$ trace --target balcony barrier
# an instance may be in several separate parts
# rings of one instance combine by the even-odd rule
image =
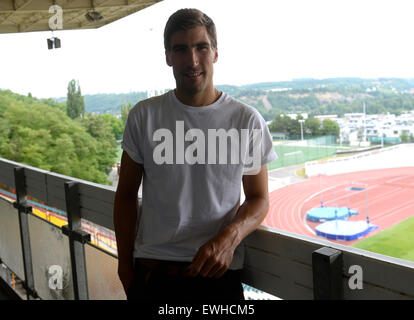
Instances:
[[[0,158],[0,183],[16,192],[16,199],[13,203],[0,196],[0,263],[22,280],[27,299],[126,299],[117,274],[117,256],[102,249],[92,243],[90,234],[82,230],[82,218],[113,231],[113,207],[115,192],[114,188],[50,172]],[[246,255],[243,277],[243,283],[283,299],[414,299],[414,263],[334,243],[261,226],[245,240]],[[67,225],[60,226],[40,218],[32,212],[28,196],[66,213]],[[10,282],[4,272],[0,272],[3,281]]]

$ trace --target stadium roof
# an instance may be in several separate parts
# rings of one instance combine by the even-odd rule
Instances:
[[[127,16],[154,4],[162,0],[54,0],[0,0],[0,33],[12,33],[42,31],[52,30],[49,26],[49,20],[58,12],[54,10],[49,13],[49,8],[54,5],[59,5],[62,9],[62,30],[89,29],[97,28]],[[100,15],[102,19],[96,19],[92,22],[91,16],[96,18]],[[93,12],[100,13],[94,16]],[[90,13],[89,20],[86,15]]]

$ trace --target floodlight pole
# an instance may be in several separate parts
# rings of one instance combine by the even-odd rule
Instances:
[[[303,122],[304,124],[305,120],[301,119],[299,120],[298,120],[300,124],[301,130],[301,140],[303,141],[304,140],[303,133]]]

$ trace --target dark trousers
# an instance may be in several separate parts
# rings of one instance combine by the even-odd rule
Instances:
[[[179,274],[172,275],[165,272],[154,270],[142,264],[135,260],[134,271],[134,278],[127,291],[127,300],[157,300],[180,301],[232,300],[244,300],[243,289],[241,282],[241,270],[228,270],[222,277],[217,279],[198,276],[196,277],[190,277]]]

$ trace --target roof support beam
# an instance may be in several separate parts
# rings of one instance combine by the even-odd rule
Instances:
[[[50,31],[49,20],[52,16],[48,9],[53,5],[59,5],[63,10],[63,30],[84,29],[95,29],[134,13],[163,0],[35,0],[0,0],[0,34],[5,33],[11,33],[41,31]],[[94,10],[98,12],[105,18],[99,21],[89,22],[85,17],[85,13]]]
[[[133,1],[117,0],[91,1],[77,0],[67,1],[69,0],[63,1],[41,0],[37,0],[33,2],[32,0],[27,0],[22,4],[16,0],[12,1],[11,0],[7,2],[0,1],[0,13],[5,12],[3,13],[19,11],[20,12],[26,12],[43,11],[48,12],[50,6],[55,4],[61,6],[64,10],[75,9],[77,10],[82,9],[93,9],[97,10],[101,8],[124,7],[135,7],[139,5],[153,5],[161,0],[137,0]]]
[[[24,7],[25,7],[33,1],[31,0],[26,0],[22,2],[23,1],[13,0],[13,7],[15,11],[24,9]]]

